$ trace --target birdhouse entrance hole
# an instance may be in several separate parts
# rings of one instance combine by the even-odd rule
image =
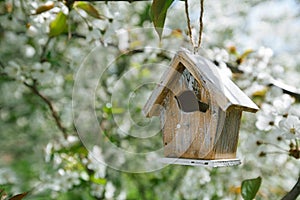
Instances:
[[[209,105],[200,101],[196,96],[193,91],[187,90],[182,92],[177,96],[175,96],[176,101],[177,99],[178,107],[184,112],[191,112],[200,111],[205,113],[208,109],[209,107]]]

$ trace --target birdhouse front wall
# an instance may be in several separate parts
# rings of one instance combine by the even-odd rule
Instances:
[[[205,87],[205,82],[201,83],[197,82],[191,74],[183,67],[180,74],[176,75],[169,86],[169,90],[162,104],[163,107],[160,110],[160,116],[162,125],[163,133],[164,152],[166,157],[196,158],[210,159],[215,157],[214,148],[215,150],[215,138],[220,136],[224,124],[218,124],[219,118],[221,117],[225,117],[225,113],[219,107],[210,95],[209,90]],[[208,110],[205,112],[198,111],[190,112],[184,112],[181,108],[176,97],[184,91],[192,91],[201,102],[208,105]]]

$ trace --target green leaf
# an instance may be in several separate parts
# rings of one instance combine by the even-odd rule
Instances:
[[[67,17],[63,12],[59,12],[56,17],[50,24],[50,29],[49,36],[52,37],[57,36],[64,32],[66,30],[67,24]]]
[[[116,107],[112,107],[111,112],[112,110],[112,114],[120,114],[124,113],[124,109],[122,108]]]
[[[256,194],[258,191],[260,187],[262,180],[262,178],[260,177],[256,177],[258,178],[245,180],[242,183],[241,189],[241,193],[244,200],[253,200],[255,198]]]
[[[70,153],[83,155],[87,155],[88,153],[88,151],[85,146],[84,146],[79,142],[77,143],[76,143],[69,147],[63,148],[59,150],[55,151],[55,152],[60,153],[65,153],[69,154]]]
[[[94,176],[90,176],[90,181],[96,184],[103,185],[105,185],[107,181],[105,180],[107,179],[101,178],[97,178]]]
[[[100,15],[98,11],[94,6],[87,2],[83,2],[79,1],[74,3],[74,7],[77,8],[84,10],[87,14],[95,18],[102,19],[104,19],[104,17]]]
[[[153,2],[151,8],[151,15],[156,31],[158,33],[160,40],[161,38],[165,21],[168,8],[170,7],[174,0],[153,0]]]

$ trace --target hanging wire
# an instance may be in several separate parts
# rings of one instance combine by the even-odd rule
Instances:
[[[194,53],[197,53],[199,48],[200,48],[201,43],[202,39],[203,26],[203,22],[204,4],[204,0],[200,0],[200,9],[199,26],[199,36],[197,46],[194,42],[192,35],[192,31],[190,19],[189,14],[188,4],[188,0],[185,0],[185,11],[187,20],[188,28],[188,33],[190,40],[190,41],[194,48]]]

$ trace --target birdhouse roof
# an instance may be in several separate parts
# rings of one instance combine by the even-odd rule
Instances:
[[[156,114],[157,105],[161,104],[165,98],[168,92],[167,88],[168,88],[170,84],[173,84],[174,76],[177,75],[179,70],[182,65],[188,70],[198,83],[204,84],[208,90],[210,94],[211,98],[214,98],[221,109],[225,111],[231,106],[235,106],[245,111],[252,112],[256,112],[258,109],[257,105],[236,85],[226,76],[222,74],[220,70],[214,63],[207,59],[201,56],[190,53],[185,50],[180,50],[175,56],[171,62],[170,66],[164,73],[159,83],[154,90],[151,95],[144,107],[143,111],[146,117],[150,117]]]

